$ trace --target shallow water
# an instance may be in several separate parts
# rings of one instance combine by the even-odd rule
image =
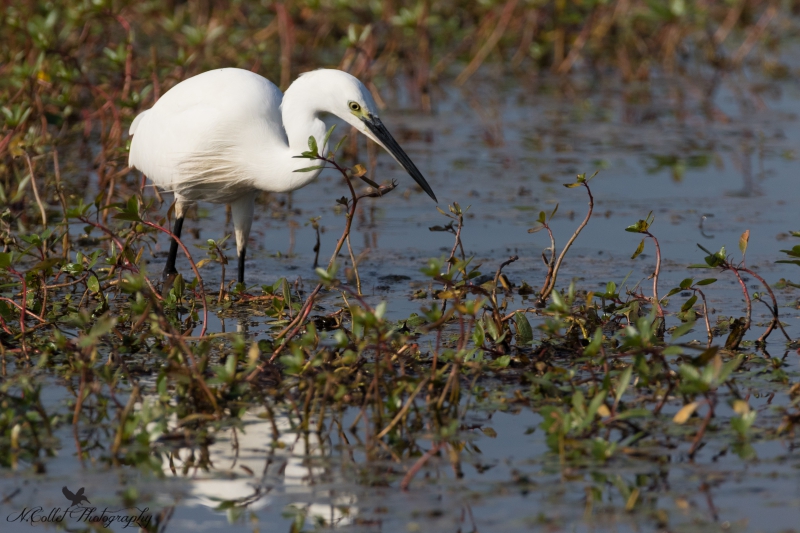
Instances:
[[[786,231],[798,229],[797,203],[800,198],[795,155],[800,145],[800,92],[795,83],[702,72],[625,87],[599,80],[473,80],[469,89],[440,88],[433,117],[398,110],[404,100],[387,89],[386,100],[398,102],[383,120],[428,179],[443,206],[454,201],[470,208],[463,235],[466,252],[490,274],[511,254],[521,258],[503,270],[514,284],[540,285],[544,269],[538,254],[549,245],[545,233],[528,234],[540,211],[560,207],[552,224],[559,250],[586,213],[585,191],[560,187],[577,173],[602,171],[591,183],[596,212],[567,257],[558,286],[575,279],[579,289],[599,289],[608,281],[640,283],[648,295],[655,256],[650,242],[637,260],[629,259],[641,239],[623,229],[653,211],[664,262],[660,286],[663,294],[685,277],[719,277],[706,293],[717,315],[741,315],[743,306],[740,289],[733,276],[686,269],[704,257],[696,242],[715,252],[723,245],[737,258],[739,235],[749,229],[748,263],[772,283],[782,278],[798,279],[797,266],[773,263],[795,243]],[[524,405],[493,402],[491,398],[478,401],[457,434],[463,445],[458,471],[444,454],[429,461],[404,494],[397,486],[410,464],[365,456],[363,423],[358,433],[326,429],[322,436],[297,432],[290,414],[277,414],[280,437],[273,442],[272,426],[254,409],[247,414],[242,432],[221,431],[207,447],[194,446],[195,455],[209,457],[213,468],[180,470],[191,449],[162,447],[155,471],[78,463],[71,428],[61,430],[58,456],[45,460],[46,475],[0,471],[3,531],[29,531],[31,526],[7,520],[27,506],[64,507],[61,486],[84,487],[94,507],[122,508],[125,491],[136,491],[136,505],[163,516],[164,531],[290,531],[294,515],[301,514],[298,526],[311,531],[320,520],[353,531],[791,531],[800,524],[800,456],[789,440],[753,443],[756,460],[739,459],[729,438],[713,438],[691,461],[685,434],[668,435],[666,447],[632,449],[607,463],[565,467],[545,445],[540,416]],[[448,256],[453,235],[427,229],[447,222],[386,154],[379,154],[376,180],[397,179],[401,186],[383,199],[365,200],[351,239],[357,255],[368,249],[359,266],[367,302],[389,301],[389,317],[403,319],[425,302],[410,299],[415,289],[428,285],[419,270],[427,257]],[[336,174],[327,170],[316,183],[291,195],[291,209],[259,209],[248,252],[247,279],[251,292],[282,277],[313,287],[315,232],[305,222],[318,215],[324,228],[319,262],[326,264],[345,219],[333,206],[347,189]],[[754,394],[751,403],[762,418],[776,417],[774,406],[786,403],[786,392],[753,372],[744,388]],[[184,227],[199,229],[196,242],[223,236],[224,209],[205,205]],[[213,316],[210,332],[243,330],[256,339],[270,326],[264,317],[228,318]],[[790,336],[799,337],[797,291],[776,291]],[[790,351],[783,367],[791,382],[800,378],[797,355]],[[783,341],[774,333],[768,349],[775,358],[784,356]],[[207,267],[206,287],[218,287],[220,271]],[[754,305],[754,322],[768,320],[765,307]],[[359,413],[342,414],[345,430]],[[52,393],[45,403],[57,406],[62,393]],[[165,258],[154,257],[150,270],[159,271]],[[702,341],[706,333],[699,328],[690,335]],[[226,510],[219,503],[233,500],[239,505]],[[747,338],[755,339],[762,329],[754,327]],[[635,512],[625,510],[634,493]],[[172,451],[174,473],[165,458]],[[288,202],[287,197],[273,197],[269,202]],[[675,296],[670,312],[684,300]],[[497,383],[497,391],[516,387]],[[518,295],[513,304],[526,305]]]

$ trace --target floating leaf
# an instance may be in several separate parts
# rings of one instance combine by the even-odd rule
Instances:
[[[487,427],[483,427],[479,429],[483,434],[490,438],[494,438],[498,437],[496,432],[493,428]]]

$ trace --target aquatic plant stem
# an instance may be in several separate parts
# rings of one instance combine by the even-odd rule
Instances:
[[[746,304],[746,319],[744,327],[744,331],[748,331],[750,329],[752,308],[751,299],[745,283],[744,282],[741,277],[738,269],[729,265],[730,266],[724,267],[724,268],[732,271],[738,280],[743,292],[745,298]]]
[[[700,294],[703,306],[703,312],[705,325],[707,330],[708,340],[708,347],[710,348],[713,341],[713,335],[708,316],[708,312],[707,301],[705,295],[701,289],[693,288],[694,291]]]
[[[664,314],[660,299],[658,295],[658,283],[661,266],[661,252],[659,243],[656,237],[648,231],[644,231],[643,234],[652,239],[655,245],[656,251],[656,265],[653,276],[653,303],[656,307],[657,311],[657,316],[661,319],[662,323],[661,328],[664,328]]]
[[[492,305],[493,317],[499,329],[502,328],[503,321],[497,303],[496,292],[497,294],[497,287],[500,277],[503,268],[519,259],[519,255],[515,255],[500,264],[495,274],[491,295],[491,301]]]
[[[584,181],[580,183],[586,188],[589,199],[589,206],[587,215],[573,234],[558,257],[552,271],[552,276],[548,271],[549,283],[543,287],[539,297],[540,301],[546,301],[549,296],[554,289],[559,269],[568,251],[578,236],[588,223],[593,213],[594,201],[588,182]]]
[[[792,342],[791,338],[785,330],[779,319],[778,303],[773,291],[767,282],[758,274],[749,268],[744,267],[740,267],[740,270],[749,274],[756,278],[762,285],[768,293],[772,301],[772,306],[767,306],[773,314],[773,318],[772,322],[765,333],[757,341],[763,343],[776,325],[781,329],[787,341]]]

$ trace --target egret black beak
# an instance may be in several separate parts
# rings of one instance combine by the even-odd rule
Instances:
[[[379,118],[370,115],[361,119],[368,129],[383,146],[433,200],[438,203],[434,193],[422,174],[384,126]]]

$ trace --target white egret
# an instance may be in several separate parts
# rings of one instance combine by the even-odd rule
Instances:
[[[313,180],[321,171],[297,172],[301,168],[310,166],[308,160],[294,157],[307,150],[309,137],[313,136],[321,143],[327,130],[321,116],[329,113],[344,120],[388,151],[435,202],[435,196],[422,174],[385,128],[378,116],[378,109],[370,93],[360,81],[344,71],[322,69],[306,73],[293,82],[284,95],[273,83],[258,74],[242,69],[224,68],[206,72],[183,81],[165,93],[152,108],[137,115],[130,128],[131,141],[129,165],[139,170],[159,187],[175,194],[175,219],[173,232],[179,239],[187,206],[196,201],[230,203],[238,256],[238,281],[243,283],[246,248],[254,213],[255,191],[286,192],[301,188]],[[164,278],[174,273],[178,245],[173,239],[164,272]],[[328,147],[320,146],[320,153],[325,154]]]

